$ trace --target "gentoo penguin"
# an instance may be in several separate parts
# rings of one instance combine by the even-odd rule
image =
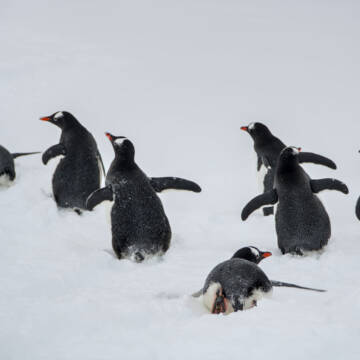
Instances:
[[[164,254],[169,248],[171,236],[171,229],[162,204],[156,193],[166,189],[180,189],[201,192],[200,186],[190,181],[174,177],[160,178],[148,178],[144,172],[139,168],[134,159],[135,153],[134,145],[127,138],[106,133],[114,149],[115,157],[106,176],[106,187],[97,190],[88,197],[86,209],[91,210],[104,200],[114,201],[111,209],[112,243],[114,251],[119,259],[128,258],[140,262],[149,256]]]
[[[258,249],[254,247],[246,247],[237,251],[232,258],[219,264],[211,271],[206,280],[203,289],[193,295],[195,297],[202,296],[202,302],[209,311],[214,314],[224,313],[228,314],[234,311],[245,310],[249,309],[257,305],[257,301],[263,297],[270,294],[274,286],[289,287],[322,292],[325,290],[304,287],[293,284],[270,280],[257,264],[266,257],[271,256],[271,252],[262,252]]]
[[[259,177],[259,182],[262,193],[271,190],[273,187],[275,171],[277,160],[281,152],[286,146],[283,142],[272,134],[268,128],[268,127],[261,123],[257,122],[241,127],[241,130],[246,131],[252,138],[254,142],[254,148],[258,158],[257,165],[257,169]],[[317,154],[306,152],[302,152],[299,158],[299,163],[313,163],[323,165],[336,170],[336,165],[332,160]],[[273,206],[269,207],[264,207],[263,212],[265,216],[273,214]]]
[[[40,120],[49,122],[59,127],[62,131],[59,143],[51,147],[44,152],[42,158],[43,163],[46,165],[49,160],[60,155],[64,156],[59,163],[54,173],[52,181],[53,192],[55,200],[58,206],[62,208],[71,208],[80,213],[80,209],[86,209],[86,200],[90,194],[101,186],[102,173],[104,173],[104,169],[101,157],[95,140],[91,133],[71,114],[65,111],[59,111],[50,116],[40,118]]]
[[[360,220],[360,196],[357,201],[355,212],[358,219]],[[359,151],[360,153],[360,150]]]
[[[337,190],[348,195],[348,187],[343,183],[334,179],[326,179],[312,180],[302,168],[299,164],[299,148],[291,147],[286,147],[281,153],[279,157],[275,175],[274,188],[256,197],[246,205],[242,212],[242,219],[246,220],[251,213],[262,206],[278,203],[275,219],[278,241],[278,245],[283,254],[288,253],[293,253],[302,255],[304,251],[308,251],[319,250],[326,245],[331,234],[330,219],[322,203],[315,194],[323,190]]]
[[[21,156],[25,156],[34,154],[38,154],[39,152],[17,153],[10,153],[7,149],[0,145],[0,185],[8,185],[15,180],[16,175],[14,159],[15,159]]]

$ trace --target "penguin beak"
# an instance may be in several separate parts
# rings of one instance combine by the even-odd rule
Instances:
[[[43,117],[39,119],[42,121],[50,121],[51,119],[51,117],[47,116],[48,117]]]
[[[105,134],[108,139],[112,142],[113,141],[113,137],[110,133],[106,132]]]
[[[240,129],[244,131],[248,132],[248,127],[246,126],[242,126]]]
[[[302,150],[302,149],[303,148],[299,147],[297,148],[300,153]]]
[[[272,254],[271,252],[265,252],[261,254],[262,259],[264,259],[273,255]]]

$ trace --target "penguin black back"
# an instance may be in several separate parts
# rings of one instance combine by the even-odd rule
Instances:
[[[254,142],[254,148],[258,158],[257,169],[259,176],[259,181],[262,185],[261,191],[264,192],[271,190],[273,187],[275,174],[278,158],[281,152],[286,146],[283,142],[272,134],[268,127],[261,123],[257,122],[241,127],[241,130],[246,131],[252,138]],[[317,154],[306,152],[302,152],[298,159],[302,163],[308,162],[323,165],[336,170],[336,165],[332,160]],[[266,207],[263,209],[264,215],[268,215],[273,214],[273,207]]]
[[[14,181],[16,176],[15,166],[14,159],[15,159],[21,156],[25,156],[34,154],[38,154],[38,152],[18,153],[11,153],[4,147],[0,145],[0,182],[4,184]]]
[[[49,122],[59,127],[62,131],[59,143],[49,148],[43,155],[43,163],[46,165],[50,159],[61,155],[64,156],[60,161],[54,173],[52,182],[55,201],[59,207],[79,209],[85,209],[87,197],[94,191],[100,187],[101,181],[101,176],[104,170],[100,154],[95,140],[89,131],[71,114],[65,111],[61,111],[40,119],[43,121]]]
[[[302,168],[299,164],[299,148],[289,147],[282,150],[278,162],[273,189],[255,198],[248,203],[243,210],[242,215],[244,221],[253,211],[261,206],[278,203],[275,220],[278,239],[278,245],[283,253],[290,253],[301,254],[305,251],[319,250],[326,245],[331,234],[330,219],[323,205],[319,199],[315,194],[325,189],[336,190],[340,191],[346,194],[348,190],[345,184],[335,179],[328,179],[312,180]]]

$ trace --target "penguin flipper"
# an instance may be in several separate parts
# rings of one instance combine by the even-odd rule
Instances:
[[[356,205],[356,215],[359,220],[360,220],[360,196],[359,198]]]
[[[91,211],[99,204],[104,201],[113,201],[113,192],[112,188],[108,186],[94,191],[92,194],[90,194],[86,201],[86,209]]]
[[[44,165],[46,165],[50,159],[62,155],[66,155],[66,150],[63,144],[59,143],[59,144],[54,145],[49,148],[43,153],[42,157],[42,161]]]
[[[288,283],[272,280],[271,279],[271,284],[276,287],[287,287],[296,288],[300,289],[313,291],[320,292],[326,292],[326,290],[312,288],[300,286],[295,284]]]
[[[245,221],[252,212],[265,205],[274,205],[278,200],[277,190],[273,189],[271,190],[259,195],[251,200],[244,208],[241,215],[242,220]]]
[[[348,188],[345,184],[338,180],[330,178],[324,178],[326,179],[310,180],[310,182],[311,188],[314,193],[317,193],[324,190],[336,190],[341,192],[345,194],[348,194],[349,192]]]
[[[200,186],[196,184],[197,183],[185,179],[174,177],[156,177],[158,178],[150,177],[149,180],[151,185],[156,192],[160,192],[167,189],[184,190],[192,191],[197,193],[201,192],[201,190]]]
[[[40,152],[28,152],[26,153],[13,153],[11,154],[13,159],[15,159],[19,157],[24,156],[36,154],[42,153]]]
[[[300,152],[299,155],[299,162],[302,163],[312,163],[326,166],[332,169],[337,169],[337,167],[335,163],[330,159],[320,155],[314,153],[308,152]]]

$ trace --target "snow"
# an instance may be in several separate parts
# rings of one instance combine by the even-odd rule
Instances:
[[[58,211],[51,196],[51,179],[57,160],[43,166],[40,154],[16,159],[17,180],[14,186],[1,188],[0,333],[0,359],[212,359],[229,358],[262,359],[266,357],[279,359],[359,359],[360,351],[357,342],[360,336],[359,223],[354,213],[357,198],[360,194],[359,119],[359,3],[355,1],[186,0],[86,1],[4,0],[1,5],[0,20],[0,86],[1,144],[12,152],[45,150],[58,142],[61,133],[57,127],[38,121],[39,116],[65,110],[74,114],[95,137],[107,169],[113,157],[113,150],[103,133],[107,131],[128,137],[134,143],[138,165],[150,176],[178,176],[194,180],[202,186],[202,193],[168,192],[161,197],[173,231],[171,248],[162,259],[154,259],[142,264],[116,260],[111,254],[110,228],[105,219],[105,205],[83,216],[67,211]],[[258,192],[256,184],[256,159],[251,138],[238,127],[249,122],[264,122],[284,143],[327,156],[337,162],[338,170],[312,165],[305,166],[312,178],[335,177],[349,185],[350,195],[327,191],[320,194],[332,220],[332,237],[325,251],[302,258],[288,255],[282,256],[277,248],[273,216],[265,218],[258,212],[242,223],[240,216],[242,208]],[[273,256],[261,262],[261,267],[271,279],[327,289],[327,293],[275,288],[270,299],[262,299],[256,308],[226,316],[209,314],[201,302],[189,295],[201,288],[209,272],[238,249],[250,245],[272,252]]]

